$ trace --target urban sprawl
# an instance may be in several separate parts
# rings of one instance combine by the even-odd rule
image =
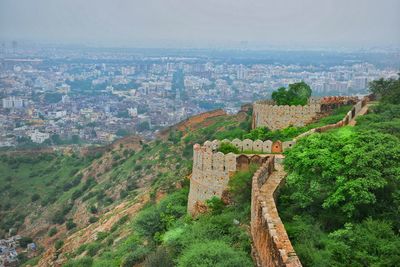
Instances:
[[[331,66],[266,63],[230,63],[208,57],[156,56],[125,55],[101,52],[79,53],[68,55],[51,54],[49,51],[28,56],[22,53],[5,53],[0,59],[0,147],[84,144],[105,144],[129,134],[140,134],[146,138],[153,138],[156,132],[164,127],[174,124],[190,116],[213,109],[222,108],[229,113],[235,113],[242,104],[262,98],[268,98],[273,90],[291,83],[304,81],[310,85],[315,96],[330,95],[350,95],[365,94],[370,81],[383,77],[384,78],[397,77],[396,69],[379,67],[367,62],[357,62]]]

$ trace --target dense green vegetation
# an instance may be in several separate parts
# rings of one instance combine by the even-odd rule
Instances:
[[[18,157],[1,156],[0,168],[1,173],[15,173],[16,179],[0,176],[0,197],[8,202],[29,205],[30,209],[23,209],[1,204],[0,222],[21,222],[11,226],[18,228],[27,212],[49,210],[49,227],[43,234],[50,237],[57,235],[58,240],[54,245],[58,250],[64,246],[63,238],[83,227],[71,218],[78,205],[85,205],[88,215],[88,224],[103,220],[105,210],[110,210],[123,201],[135,204],[143,186],[150,191],[150,200],[144,208],[133,217],[123,216],[106,232],[98,232],[95,241],[83,245],[65,256],[69,259],[65,266],[133,266],[139,263],[150,266],[252,266],[250,241],[248,230],[250,215],[251,177],[255,169],[254,165],[248,172],[238,172],[230,181],[230,205],[225,204],[221,199],[213,198],[207,201],[208,211],[194,219],[187,215],[188,180],[184,178],[190,173],[193,144],[215,139],[249,138],[253,139],[288,140],[312,128],[336,122],[342,119],[351,107],[342,107],[326,117],[306,127],[290,127],[277,132],[264,129],[250,130],[251,110],[238,116],[222,116],[209,119],[205,122],[183,131],[172,129],[165,139],[141,144],[140,151],[133,151],[120,146],[105,152],[112,161],[106,163],[106,157],[99,155],[88,158],[50,154],[48,159],[44,156],[37,157],[37,161],[29,164]],[[287,156],[286,168],[290,172],[287,185],[282,192],[280,200],[280,209],[290,236],[305,266],[366,266],[358,264],[366,257],[367,266],[377,262],[389,267],[397,259],[395,248],[399,246],[398,236],[399,224],[399,153],[398,149],[399,109],[397,105],[377,106],[372,114],[359,119],[358,127],[341,129],[330,133],[313,135],[300,141]],[[107,164],[106,169],[86,179],[82,178],[82,170],[91,170],[93,161],[100,165]],[[224,153],[235,152],[233,147],[227,144],[220,147]],[[15,220],[20,211],[24,213],[20,220]],[[4,224],[3,233],[9,228],[10,224]],[[13,196],[14,188],[22,191]],[[29,162],[36,157],[27,157]],[[58,225],[65,224],[65,228]]]
[[[382,102],[390,104],[400,104],[400,72],[399,75],[398,79],[388,79],[386,80],[382,78],[378,80],[374,81],[370,83],[370,91],[376,95]]]
[[[81,158],[74,154],[70,156],[66,156],[53,154],[41,154],[38,156],[31,155],[11,156],[4,155],[0,156],[0,197],[1,201],[0,206],[0,236],[3,236],[10,228],[14,228],[18,229],[22,224],[26,215],[35,210],[39,210],[52,204],[59,200],[64,199],[64,202],[60,201],[60,210],[55,213],[54,220],[58,223],[64,221],[64,216],[70,208],[67,202],[68,198],[72,193],[72,189],[76,187],[81,183],[82,175],[79,170],[90,164],[92,158]]]
[[[400,255],[398,248],[400,244],[400,147],[399,132],[400,106],[381,101],[368,115],[358,118],[356,127],[346,127],[319,134],[314,134],[300,140],[295,147],[286,153],[285,168],[288,173],[286,185],[282,190],[279,199],[279,210],[294,247],[304,266],[398,266]]]
[[[315,128],[327,125],[336,123],[344,118],[347,113],[353,106],[347,105],[338,108],[333,111],[329,116],[323,117],[316,121],[307,125],[302,127],[298,127],[290,126],[284,129],[280,130],[274,130],[272,131],[265,127],[261,127],[251,130],[248,134],[244,134],[242,138],[247,138],[253,140],[259,139],[263,141],[268,140],[276,141],[277,140],[283,141],[287,141],[291,140],[301,134]]]
[[[199,256],[214,266],[251,266],[250,249],[250,241],[245,225],[249,223],[250,201],[250,186],[244,186],[250,184],[254,168],[247,172],[237,174],[237,178],[232,179],[232,204],[227,206],[219,199],[212,199],[206,203],[211,211],[194,219],[187,215],[188,180],[182,182],[183,188],[178,190],[173,185],[189,172],[193,144],[203,142],[208,139],[208,134],[215,136],[224,133],[228,128],[241,133],[247,133],[251,117],[249,115],[242,121],[233,116],[210,119],[214,122],[207,126],[185,132],[171,130],[167,142],[160,141],[154,142],[144,146],[143,150],[137,153],[122,166],[117,166],[112,169],[111,173],[119,173],[126,169],[133,168],[135,175],[143,174],[149,166],[158,165],[162,162],[170,164],[169,168],[175,167],[178,172],[164,173],[157,176],[152,185],[153,192],[167,189],[170,193],[158,203],[154,197],[132,220],[125,216],[113,226],[110,232],[100,233],[96,241],[82,246],[67,257],[71,258],[65,266],[132,266],[137,263],[144,262],[145,266],[202,266],[198,260]],[[215,251],[214,255],[210,254],[208,258],[203,256],[211,248]],[[180,165],[173,165],[170,158],[179,159]],[[130,233],[121,240],[117,241],[120,233]],[[79,257],[85,253],[91,257]],[[142,164],[138,165],[138,159],[142,159]],[[127,164],[132,160],[136,165]],[[155,161],[148,161],[151,157]],[[225,260],[228,255],[230,261]],[[143,161],[147,162],[144,167]]]
[[[118,228],[132,229],[133,233],[121,241],[114,243],[116,232],[103,233],[92,243],[84,245],[68,257],[73,258],[85,253],[94,258],[80,258],[75,260],[71,259],[65,266],[132,266],[138,263],[144,262],[146,266],[251,266],[249,234],[244,226],[249,223],[250,216],[250,188],[251,178],[255,168],[247,172],[240,172],[232,180],[231,184],[232,204],[227,206],[218,199],[214,199],[209,202],[209,212],[194,219],[187,215],[186,209],[188,189],[187,184],[181,189],[170,194],[158,203],[152,202],[138,214],[134,220],[130,221],[126,218],[119,221]]]
[[[278,88],[277,91],[272,92],[272,100],[274,100],[277,105],[303,105],[303,106],[307,104],[312,92],[312,91],[309,85],[308,85],[304,82],[299,82],[297,83],[289,84],[288,88],[282,87]]]

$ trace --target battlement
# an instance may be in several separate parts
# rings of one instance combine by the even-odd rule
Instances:
[[[204,143],[204,147],[208,148],[214,151],[218,150],[222,143],[228,143],[233,145],[241,152],[254,152],[255,154],[264,153],[268,154],[271,153],[280,153],[285,150],[292,147],[295,143],[294,141],[283,141],[285,142],[266,140],[266,141],[246,139],[242,140],[236,138],[232,140],[225,139],[221,141],[217,140],[211,141],[207,141]]]
[[[228,187],[228,183],[230,178],[236,171],[248,169],[251,164],[261,165],[269,156],[266,154],[237,154],[231,153],[225,154],[221,152],[216,152],[221,142],[217,140],[212,141],[214,142],[206,141],[203,146],[196,144],[193,147],[193,165],[188,202],[188,212],[194,216],[198,211],[198,207],[205,204],[203,203],[214,196],[221,198],[224,192]],[[250,142],[246,142],[246,144],[250,144]]]

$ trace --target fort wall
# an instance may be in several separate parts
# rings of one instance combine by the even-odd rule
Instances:
[[[358,99],[357,97],[341,96],[331,96],[329,97],[325,97],[318,99],[311,99],[307,105],[301,106],[276,105],[271,101],[258,101],[253,104],[253,119],[252,126],[253,128],[262,127],[266,127],[272,130],[282,129],[291,126],[301,127],[313,121],[321,113],[328,112],[340,106],[357,103]]]
[[[311,122],[318,114],[321,110],[321,104],[309,104],[304,106],[272,105],[268,103],[260,102],[256,102],[253,106],[253,128],[262,127],[266,127],[271,130],[282,129],[291,126],[295,126],[299,127]]]
[[[280,153],[294,146],[298,139],[314,133],[323,132],[346,125],[354,125],[356,116],[367,112],[367,106],[368,96],[356,103],[343,119],[337,123],[315,128],[298,136],[291,141],[282,142],[278,141],[273,142],[269,140],[265,141],[244,139],[206,141],[202,147],[198,144],[194,145],[193,165],[188,204],[188,212],[194,216],[198,211],[198,207],[207,200],[214,196],[221,197],[227,188],[230,177],[237,171],[247,169],[251,163],[257,164],[261,167],[256,171],[252,179],[251,214],[251,234],[253,241],[253,253],[258,266],[284,267],[302,267],[301,263],[294,250],[278,213],[276,202],[280,187],[284,184],[286,175],[280,163],[282,156],[278,155],[274,156],[273,153]],[[238,154],[217,152],[220,145],[225,142],[232,144],[238,148],[239,152],[252,152],[255,154]],[[328,99],[326,104],[337,103]]]
[[[274,171],[274,157],[271,157],[257,170],[252,179],[251,217],[251,234],[253,241],[253,253],[256,259],[257,266],[280,267],[298,267],[302,266],[292,246],[283,224],[279,216],[276,205],[276,200],[279,188],[284,182],[284,174],[283,170],[280,172]]]
[[[363,108],[367,105],[369,97],[364,97],[364,98],[356,102],[356,103],[352,108],[345,116],[342,120],[334,124],[331,124],[315,128],[312,129],[306,132],[301,134],[294,139],[293,141],[294,143],[299,139],[303,137],[307,136],[313,133],[318,133],[325,132],[329,130],[337,128],[348,125],[357,117]]]
[[[193,148],[193,164],[192,173],[190,181],[190,189],[188,199],[188,213],[195,215],[199,212],[199,208],[204,206],[205,201],[215,196],[221,198],[224,192],[228,187],[229,178],[237,171],[242,170],[247,170],[251,164],[261,165],[268,158],[268,154],[235,154],[231,153],[225,154],[221,152],[217,152],[220,142],[216,140],[212,141],[214,142],[206,141],[203,146],[195,144]],[[250,140],[243,142],[250,147],[254,142]]]

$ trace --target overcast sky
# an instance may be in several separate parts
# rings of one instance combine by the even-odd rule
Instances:
[[[400,0],[107,0],[0,0],[0,40],[23,40],[50,43],[71,43],[94,44],[110,46],[179,46],[192,45],[196,46],[231,45],[247,42],[250,47],[257,44],[270,45],[281,45],[290,47],[303,46],[338,46],[361,47],[389,45],[400,46]]]

